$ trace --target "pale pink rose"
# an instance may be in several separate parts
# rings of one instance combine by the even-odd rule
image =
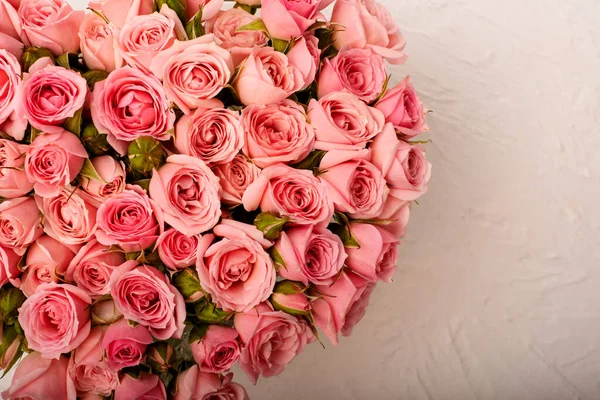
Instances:
[[[215,108],[198,108],[193,114],[182,116],[177,123],[175,129],[175,147],[180,153],[199,158],[210,167],[216,165],[230,162],[237,155],[244,144],[244,134],[238,112],[221,107]]]
[[[255,48],[245,61],[240,67],[240,70],[233,84],[243,104],[247,105],[256,104],[277,104],[288,97],[295,92],[301,90],[306,84],[301,70],[291,63],[287,56],[271,47],[263,47],[259,48]]]
[[[387,76],[386,68],[382,57],[375,53],[369,49],[348,49],[340,52],[337,56],[332,59],[325,59],[323,66],[317,80],[318,84],[318,97],[320,98],[334,92],[347,91],[354,94],[366,103],[370,103],[376,100],[382,93]]]
[[[131,20],[134,16],[149,14],[155,10],[154,0],[93,0],[89,2],[89,7],[95,10],[102,12],[112,25],[119,29],[123,27],[127,21]]]
[[[239,28],[253,22],[257,17],[240,8],[233,8],[226,10],[222,10],[213,18],[207,21],[205,25],[206,30],[214,35],[214,42],[222,48],[228,50],[231,54],[235,66],[241,64],[250,54],[255,47],[263,47],[268,43],[269,39],[265,32],[261,31],[238,31]]]
[[[300,37],[306,30],[311,25],[316,21],[316,16],[321,4],[321,0],[262,0],[261,9],[261,18],[264,22],[271,36],[278,39],[289,40]]]
[[[208,400],[250,400],[244,388],[238,383],[232,382],[233,374],[231,373],[224,376],[217,374],[201,372],[198,366],[194,365],[178,375],[176,383],[176,392],[173,400],[193,400],[197,399]]]
[[[165,222],[186,235],[191,236],[207,231],[216,225],[221,215],[220,204],[220,188],[216,177],[203,161],[187,155],[173,155],[167,158],[167,163],[161,167],[158,171],[154,171],[150,184],[150,196],[159,206],[163,210]]]
[[[362,149],[377,135],[382,131],[385,121],[383,114],[378,110],[368,106],[353,94],[344,92],[334,92],[318,100],[312,99],[308,108],[308,115],[315,130],[316,137],[315,148],[322,150],[358,150]]]
[[[323,331],[333,345],[337,345],[338,341],[338,335],[341,331],[344,336],[349,336],[353,328],[365,314],[366,308],[369,302],[370,296],[375,284],[369,282],[357,275],[351,272],[343,272],[338,280],[332,286],[317,286],[315,289],[315,295],[319,297],[312,305],[313,310],[312,314],[314,319],[315,325]]]
[[[24,166],[25,159],[24,155],[27,150],[28,146],[19,144],[5,139],[0,139],[0,196],[9,199],[16,198],[25,195],[33,189],[33,184],[28,181]]]
[[[74,245],[87,243],[94,235],[97,227],[96,218],[97,209],[82,197],[79,190],[68,187],[62,190],[57,197],[49,198],[43,198],[36,195],[35,198],[37,205],[44,215],[44,232],[50,236],[63,243],[69,245]]]
[[[10,282],[13,286],[19,287],[21,283],[19,277],[21,273],[18,266],[21,256],[15,253],[13,249],[7,248],[0,246],[0,286],[4,286],[6,284]]]
[[[160,378],[156,375],[145,372],[142,372],[138,379],[135,378],[128,374],[124,374],[121,380],[120,386],[114,391],[114,400],[167,400],[167,395],[165,387]]]
[[[83,107],[88,91],[87,81],[77,72],[53,65],[49,58],[45,57],[35,62],[26,73],[17,93],[15,110],[18,117],[25,117],[33,127],[46,133],[58,133],[63,131],[62,125],[69,118],[74,116],[76,112]]]
[[[262,212],[269,212],[290,218],[290,223],[294,225],[315,225],[325,227],[329,224],[334,211],[332,202],[328,195],[326,187],[317,179],[311,171],[305,170],[298,170],[282,164],[277,164],[263,170],[258,178],[248,187],[243,196],[244,208],[248,211],[253,211],[260,208]]]
[[[214,99],[228,83],[234,72],[234,66],[232,57],[229,51],[218,46],[213,40],[213,36],[209,34],[189,41],[176,41],[172,47],[161,52],[153,59],[150,69],[163,83],[167,97],[171,100],[186,114],[199,107],[222,106],[220,102]]]
[[[14,250],[19,255],[23,255],[29,245],[43,234],[42,214],[38,208],[34,199],[30,197],[20,197],[0,203],[0,245]]]
[[[69,373],[73,381],[79,397],[82,397],[88,394],[100,394],[104,396],[110,396],[112,392],[119,384],[119,380],[118,373],[109,368],[104,358],[100,344],[104,334],[105,328],[101,327],[96,327],[91,330],[89,335],[83,343],[73,352],[69,362]]]
[[[321,51],[318,46],[319,40],[314,36],[308,35],[295,41],[291,50],[287,52],[287,56],[291,64],[295,65],[302,75],[305,83],[301,89],[305,89],[312,85],[314,81],[320,65],[320,59]]]
[[[351,223],[350,230],[353,236],[360,244],[360,248],[350,248],[346,249],[348,256],[346,262],[346,266],[353,271],[371,282],[375,282],[379,279],[389,283],[392,279],[397,267],[399,240],[391,233],[386,230],[381,226],[358,223]]]
[[[242,151],[259,167],[264,168],[275,164],[299,162],[307,156],[313,148],[315,137],[314,128],[307,122],[308,118],[302,106],[291,100],[286,99],[279,104],[265,105],[250,105],[242,111],[242,128],[246,136]]]
[[[44,283],[58,283],[60,278],[66,271],[69,264],[73,259],[79,248],[78,246],[67,246],[49,236],[44,235],[37,239],[29,248],[26,255],[24,271],[21,280],[21,284],[19,287],[27,297],[32,296],[40,285]]]
[[[202,7],[202,21],[204,21],[212,18],[220,11],[223,6],[225,0],[186,0],[186,15],[188,20],[194,17]]]
[[[164,223],[163,214],[156,202],[149,198],[143,189],[136,185],[127,185],[126,189],[121,193],[109,198],[100,207],[97,214],[98,228],[96,235],[97,241],[106,246],[116,245],[126,252],[134,252],[143,250],[152,246],[164,231]]]
[[[406,43],[392,16],[386,7],[373,0],[337,0],[332,13],[331,22],[339,25],[344,28],[335,30],[333,37],[335,47],[339,49],[354,48],[370,48],[393,64],[400,64],[406,61],[407,55],[403,52]]]
[[[187,236],[173,228],[168,228],[158,239],[156,245],[160,259],[168,269],[175,271],[184,269],[195,264],[196,260],[198,243],[200,239],[200,235]]]
[[[36,194],[42,197],[55,197],[74,180],[82,169],[88,155],[83,145],[77,136],[65,130],[54,133],[50,133],[38,136],[27,148],[24,167],[29,182],[33,184],[33,188]]]
[[[291,315],[278,311],[274,311],[270,305],[263,303],[251,311],[245,314],[236,314],[234,318],[234,325],[240,336],[245,348],[241,356],[239,365],[249,378],[251,382],[255,384],[261,375],[267,378],[280,374],[295,357],[304,350],[306,344],[314,341],[314,337],[307,323]]]
[[[4,132],[18,140],[23,140],[27,122],[24,118],[17,115],[15,111],[17,103],[17,95],[19,86],[21,82],[21,67],[18,59],[4,48],[0,48],[0,92],[3,96],[0,96],[0,131]],[[3,47],[1,41],[0,47]],[[2,3],[0,3],[1,10]]]
[[[107,23],[95,13],[91,12],[86,14],[80,27],[78,34],[80,41],[81,52],[86,66],[91,69],[111,72],[118,67],[121,67],[123,63],[116,61],[114,44],[115,31],[114,26]]]
[[[91,112],[94,123],[99,132],[108,135],[108,143],[121,154],[126,154],[128,143],[139,137],[148,136],[164,141],[170,139],[175,119],[175,113],[171,108],[161,85],[157,78],[136,69],[128,67],[124,67],[111,72],[108,78],[95,84],[92,96]]]
[[[320,285],[329,285],[334,282],[342,269],[347,256],[340,238],[325,228],[314,227],[310,225],[287,230],[282,233],[275,246],[285,264],[277,266],[279,275],[287,279],[301,282],[305,285],[312,283]]]
[[[76,400],[76,391],[72,380],[68,373],[69,358],[62,356],[57,357],[57,359],[51,359],[43,357],[39,352],[34,351],[25,356],[18,365],[14,374],[9,388],[1,393],[3,399],[17,400],[18,399],[53,399]]]
[[[58,359],[62,353],[67,353],[76,348],[83,342],[90,332],[90,307],[92,300],[84,291],[70,284],[51,284],[41,284],[35,293],[27,299],[19,309],[19,315],[18,319],[28,341],[28,347],[33,350],[38,351],[46,358],[53,358]]]
[[[311,308],[310,302],[307,296],[302,292],[289,294],[274,292],[270,299],[271,304],[277,309],[292,315],[309,315]],[[299,290],[304,289],[297,283],[291,283]],[[289,283],[290,281],[284,282]]]
[[[375,107],[383,113],[387,122],[392,123],[396,129],[404,138],[409,139],[429,129],[425,121],[426,111],[413,86],[409,76],[392,89],[387,92]]]
[[[159,340],[165,340],[172,337],[180,338],[184,329],[184,321],[186,316],[185,303],[181,294],[169,282],[167,276],[154,267],[146,265],[140,265],[135,261],[128,261],[113,272],[110,284],[113,300],[126,319],[134,321],[148,328],[151,334]]]
[[[22,0],[19,7],[18,12],[22,27],[22,38],[25,43],[32,46],[47,48],[57,56],[69,52],[77,53],[79,49],[79,39],[77,34],[84,17],[84,11],[74,11],[68,3],[62,0]]]
[[[389,193],[382,171],[370,162],[370,154],[368,150],[350,151],[332,150],[323,157],[320,167],[323,173],[318,177],[326,186],[337,211],[346,212],[354,219],[370,219],[379,217],[383,210]]]
[[[273,244],[264,238],[263,234],[254,226],[231,220],[223,220],[221,224],[214,228],[214,234],[223,240],[211,243],[215,235],[206,235],[201,239],[198,249],[197,271],[201,282],[202,288],[210,294],[217,306],[227,311],[248,312],[258,304],[267,300],[272,293],[276,278],[276,272],[269,254],[265,250]]]
[[[110,293],[109,283],[112,272],[126,261],[125,254],[119,251],[111,251],[108,247],[97,242],[98,241],[93,239],[82,247],[68,265],[66,269],[65,278],[68,282],[73,282],[80,288],[93,298],[97,298]]]
[[[238,341],[238,334],[236,330],[230,327],[215,325],[210,325],[204,337],[200,340],[191,344],[191,349],[194,359],[202,372],[219,373],[227,372],[237,361],[241,353],[241,347]]]
[[[141,325],[133,327],[126,319],[121,319],[109,326],[101,342],[101,346],[105,353],[107,365],[114,370],[118,371],[124,368],[138,365],[144,361],[147,346],[153,342],[153,338],[146,327]]]
[[[117,194],[122,193],[125,188],[126,180],[125,167],[123,163],[110,156],[101,156],[90,159],[90,161],[101,180],[82,175],[79,180],[81,189],[88,195],[88,201],[98,207],[109,198]]]
[[[242,204],[242,198],[243,194],[249,185],[257,179],[261,170],[252,162],[248,160],[245,156],[238,154],[231,162],[215,166],[212,170],[220,180],[220,184],[223,191],[221,200],[223,204],[232,205],[237,205]]]

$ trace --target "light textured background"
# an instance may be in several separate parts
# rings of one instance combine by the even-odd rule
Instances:
[[[380,0],[390,8],[409,42],[409,64],[392,70],[396,82],[409,73],[427,105],[436,112],[428,118],[432,129],[428,155],[435,167],[430,192],[414,210],[409,234],[402,248],[399,272],[393,284],[377,288],[368,314],[353,336],[326,350],[314,344],[280,376],[248,387],[252,400],[425,399],[530,399],[535,400],[600,399],[600,208],[600,1],[590,0]],[[236,379],[248,383],[240,373]]]

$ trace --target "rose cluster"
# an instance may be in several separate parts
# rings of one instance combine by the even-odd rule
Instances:
[[[64,0],[0,0],[0,368],[8,370],[19,361],[10,388],[2,393],[3,399],[198,399],[247,400],[245,388],[232,381],[231,367],[237,362],[252,382],[279,374],[309,343],[319,340],[319,331],[335,346],[340,335],[348,336],[363,316],[377,281],[391,282],[398,260],[398,246],[405,232],[411,204],[427,191],[431,170],[423,145],[413,137],[427,130],[426,111],[408,77],[391,88],[386,63],[401,64],[406,60],[404,39],[388,11],[374,0],[239,0],[228,8],[222,0],[93,0],[86,12],[74,10]]]

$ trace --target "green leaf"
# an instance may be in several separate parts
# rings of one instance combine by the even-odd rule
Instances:
[[[63,125],[64,128],[68,131],[80,137],[81,133],[82,121],[82,115],[83,109],[78,109],[80,110],[76,111],[73,117],[68,118]]]
[[[274,263],[276,269],[278,270],[281,268],[287,269],[286,263],[278,249],[274,246],[270,249],[270,255]]]
[[[14,313],[16,313],[17,309],[22,305],[25,300],[25,297],[21,290],[13,287],[5,287],[0,293],[0,311],[2,320],[6,320]]]
[[[250,23],[242,26],[236,29],[238,30],[235,31],[262,31],[268,34],[268,32],[267,28],[262,19],[258,18],[256,19]]]
[[[92,163],[89,159],[85,159],[83,168],[82,169],[80,173],[80,175],[89,179],[99,181],[99,182],[106,183],[99,174]]]
[[[254,221],[254,225],[263,233],[265,238],[269,240],[274,240],[278,239],[286,223],[291,219],[287,216],[279,217],[271,213],[267,213],[263,212],[256,217]]]
[[[198,275],[194,268],[188,268],[179,272],[173,276],[172,281],[173,286],[182,294],[186,302],[194,302],[199,300],[204,297],[204,293],[202,289]]]
[[[30,144],[34,142],[36,138],[42,134],[42,132],[36,128],[35,128],[32,126],[31,125],[30,132],[30,137],[29,142]]]
[[[85,125],[81,134],[81,140],[86,150],[90,155],[97,156],[103,155],[109,152],[111,148],[107,140],[107,135],[99,133],[95,126],[92,123]]]
[[[291,42],[284,40],[273,38],[271,39],[272,43],[272,47],[277,51],[285,54],[290,46]]]
[[[186,25],[185,29],[189,40],[191,40],[203,36],[205,33],[205,29],[202,23],[202,19],[203,9],[201,6],[198,12]]]
[[[233,314],[224,311],[220,309],[213,303],[205,299],[201,301],[194,304],[194,308],[196,313],[196,317],[199,322],[211,324],[224,324],[230,319]]]
[[[104,80],[108,77],[109,73],[107,71],[99,70],[91,70],[82,74],[82,76],[86,79],[87,83],[91,90],[93,90],[94,86],[96,83]]]
[[[296,169],[301,169],[314,171],[318,169],[323,158],[328,152],[321,150],[314,150],[303,160],[296,164],[291,166]]]
[[[61,55],[56,59],[56,63],[61,66],[67,69],[77,69],[77,70],[81,69],[83,65],[79,57],[79,54],[75,53],[68,52]]]
[[[358,241],[352,234],[350,228],[350,220],[345,214],[340,212],[336,212],[333,217],[334,223],[330,224],[329,229],[334,233],[339,236],[343,243],[346,248],[352,248],[359,249],[360,245]]]
[[[189,338],[189,343],[194,343],[201,340],[206,334],[210,326],[210,324],[206,324],[202,323],[203,324],[194,325],[190,333]]]

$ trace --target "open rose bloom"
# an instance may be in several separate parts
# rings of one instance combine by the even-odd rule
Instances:
[[[428,191],[432,168],[426,157],[425,141],[414,138],[428,129],[425,108],[410,77],[391,82],[389,65],[406,62],[405,40],[389,12],[375,0],[238,0],[234,8],[222,0],[93,0],[86,11],[76,11],[64,0],[0,0],[0,308],[0,370],[10,368],[21,358],[9,389],[2,393],[3,399],[139,399],[248,400],[247,390],[233,380],[232,368],[237,365],[253,383],[280,374],[306,346],[326,336],[333,345],[353,330],[366,313],[370,297],[379,282],[392,283],[412,204]]]

